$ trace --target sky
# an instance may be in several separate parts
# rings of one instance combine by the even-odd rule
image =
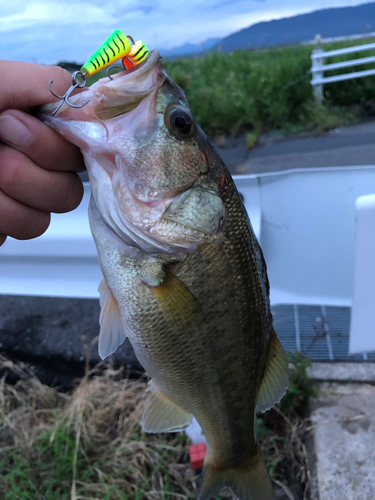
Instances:
[[[181,0],[29,0],[0,0],[0,58],[4,59],[53,64],[63,60],[85,62],[111,33],[115,29],[119,29],[136,40],[142,39],[150,49],[156,48],[160,50],[182,45],[186,43],[199,43],[211,37],[223,37],[258,22],[287,17],[329,7],[353,6],[365,3],[363,0]]]

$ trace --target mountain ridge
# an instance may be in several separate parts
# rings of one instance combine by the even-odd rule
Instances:
[[[171,58],[198,55],[210,50],[231,51],[238,49],[258,49],[272,46],[289,45],[305,42],[313,39],[318,32],[323,38],[327,38],[364,34],[375,31],[375,2],[368,2],[352,7],[335,7],[316,10],[304,14],[267,21],[261,21],[222,38],[211,38],[199,44],[188,43],[183,45],[162,51],[162,56]]]
[[[213,49],[223,51],[232,51],[238,49],[255,49],[272,46],[289,45],[314,39],[315,35],[319,34],[324,38],[343,36],[348,36],[356,34],[364,34],[375,30],[375,2],[369,2],[352,7],[336,7],[317,10],[307,13],[275,20],[263,21],[250,26],[223,38]],[[371,25],[368,20],[373,20]]]
[[[185,56],[204,53],[204,52],[213,48],[222,38],[220,37],[216,37],[214,38],[210,38],[198,44],[187,43],[180,46],[174,47],[170,49],[164,49],[160,51],[163,57],[174,57]]]

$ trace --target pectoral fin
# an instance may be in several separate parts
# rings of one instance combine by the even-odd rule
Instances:
[[[273,332],[270,341],[268,356],[266,362],[265,371],[259,389],[257,397],[256,411],[263,412],[269,409],[281,399],[285,393],[289,384],[288,365],[286,354],[274,330]]]
[[[99,320],[100,325],[99,342],[99,356],[103,359],[111,354],[122,344],[126,337],[124,327],[117,302],[107,284],[104,277],[99,286],[101,312]]]
[[[193,416],[178,406],[162,392],[157,388],[153,381],[150,381],[148,390],[149,394],[142,420],[142,426],[144,431],[149,433],[166,432],[177,432],[183,430],[191,423]]]
[[[171,272],[166,272],[163,281],[157,286],[149,286],[149,288],[167,319],[172,323],[175,328],[182,329],[195,328],[199,326],[204,319],[203,312],[199,303],[181,280]]]

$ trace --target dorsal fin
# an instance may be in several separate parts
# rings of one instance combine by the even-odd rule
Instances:
[[[289,383],[288,364],[285,352],[274,330],[273,331],[270,339],[268,355],[265,366],[264,374],[258,391],[256,405],[256,411],[263,412],[270,408],[279,401],[280,401],[287,389]]]
[[[103,359],[113,353],[122,344],[126,337],[124,326],[121,317],[118,304],[107,284],[104,277],[99,286],[98,290],[100,294],[100,301],[101,311],[99,321],[100,326],[99,341],[99,356]]]

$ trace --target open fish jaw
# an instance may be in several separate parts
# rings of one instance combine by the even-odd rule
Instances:
[[[87,105],[79,109],[71,109],[65,104],[56,117],[51,116],[52,105],[45,106],[40,114],[45,122],[81,148],[84,154],[95,204],[104,221],[127,245],[136,247],[147,253],[164,252],[168,254],[182,251],[187,253],[196,252],[200,245],[221,238],[225,211],[215,182],[209,178],[208,154],[202,131],[198,133],[198,140],[191,136],[178,138],[168,122],[170,110],[182,108],[191,117],[185,95],[167,76],[161,66],[159,52],[152,51],[147,61],[133,72],[115,75],[112,81],[106,78],[100,80],[87,90],[70,99],[76,106],[89,100]],[[180,209],[176,220],[170,206],[175,206],[180,196],[193,200]],[[199,190],[201,194],[202,208],[195,225],[192,212]],[[211,195],[205,188],[211,183]],[[206,187],[200,189],[203,180]]]

